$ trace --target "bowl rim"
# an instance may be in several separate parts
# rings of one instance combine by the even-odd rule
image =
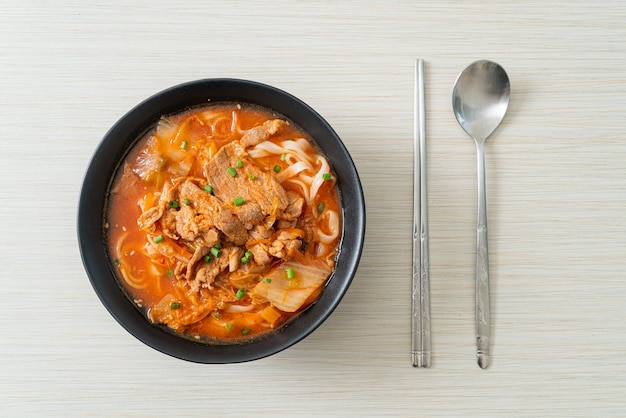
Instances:
[[[356,273],[364,244],[366,220],[364,194],[356,166],[341,139],[324,118],[304,102],[287,92],[272,86],[253,81],[233,78],[208,78],[183,83],[165,89],[149,97],[135,106],[120,118],[105,134],[96,147],[85,172],[79,196],[77,218],[77,236],[82,262],[92,286],[101,302],[118,323],[129,333],[148,346],[167,355],[192,362],[210,364],[238,363],[260,359],[280,352],[302,340],[320,326],[333,312],[347,291]],[[316,301],[293,319],[278,329],[236,344],[210,344],[176,335],[162,326],[152,325],[126,294],[118,282],[108,257],[106,242],[105,223],[106,202],[113,178],[125,156],[140,138],[153,127],[161,116],[185,110],[191,107],[216,102],[238,102],[259,105],[286,117],[297,124],[311,136],[327,157],[336,174],[342,206],[342,235],[337,263],[322,292]]]

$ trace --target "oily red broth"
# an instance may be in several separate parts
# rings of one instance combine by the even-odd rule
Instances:
[[[256,336],[277,328],[315,301],[335,266],[341,231],[341,207],[334,174],[326,159],[305,132],[281,116],[260,107],[233,103],[218,103],[163,117],[154,129],[140,139],[124,160],[115,177],[109,194],[106,224],[109,254],[121,284],[136,304],[153,323],[165,325],[181,335],[220,341],[226,341]]]

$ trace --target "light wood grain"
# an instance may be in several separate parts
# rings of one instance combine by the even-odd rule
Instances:
[[[626,409],[626,279],[626,140],[624,110],[626,106],[626,7],[622,1],[362,2],[173,2],[169,1],[45,2],[4,0],[0,17],[0,111],[3,119],[0,158],[0,242],[2,310],[0,356],[0,416],[442,416],[621,416]],[[123,113],[158,90],[189,80],[221,76],[253,79],[287,90],[310,104],[334,126],[353,156],[364,186],[368,214],[365,251],[354,283],[336,312],[308,339],[273,357],[241,365],[209,366],[186,363],[155,352],[128,335],[100,305],[81,265],[75,230],[76,204],[84,170],[100,138]],[[471,61],[487,57],[502,64],[512,80],[510,113],[488,143],[486,156],[492,290],[493,356],[491,369],[483,371],[475,365],[473,295],[476,196],[475,149],[452,115],[450,93],[457,74]],[[418,56],[426,59],[433,368],[422,370],[410,366],[410,316],[413,62]]]

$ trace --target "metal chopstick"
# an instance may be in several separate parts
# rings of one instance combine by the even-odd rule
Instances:
[[[429,266],[427,183],[426,147],[424,81],[424,59],[416,59],[415,66],[414,113],[414,188],[413,233],[412,300],[412,363],[414,367],[431,367],[431,340]]]

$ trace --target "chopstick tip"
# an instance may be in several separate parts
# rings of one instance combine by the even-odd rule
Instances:
[[[418,368],[427,368],[431,366],[431,360],[430,353],[424,352],[413,352],[412,355],[412,363],[413,367]]]

